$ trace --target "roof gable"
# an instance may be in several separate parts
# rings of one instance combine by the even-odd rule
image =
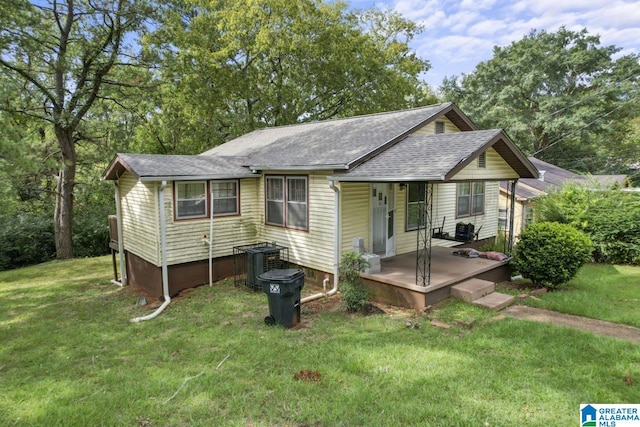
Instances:
[[[501,129],[427,135],[410,135],[377,155],[348,171],[343,173],[336,173],[333,178],[343,181],[449,181],[459,172],[489,147],[493,147],[519,176],[535,177],[537,171],[513,144]]]
[[[256,169],[347,169],[372,157],[443,114],[463,130],[472,130],[476,128],[465,115],[452,103],[444,103],[414,109],[287,126],[260,129],[230,141],[204,153],[205,156],[225,156],[230,155],[244,157],[246,166]]]

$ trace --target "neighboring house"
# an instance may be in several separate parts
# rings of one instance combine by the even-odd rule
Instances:
[[[337,280],[337,268],[342,253],[353,249],[353,238],[363,238],[366,251],[387,259],[418,251],[411,282],[394,285],[424,293],[431,285],[431,249],[440,246],[450,247],[462,243],[452,239],[435,239],[427,230],[444,225],[444,231],[454,237],[458,222],[473,223],[480,239],[491,238],[498,233],[499,181],[538,177],[536,169],[500,129],[480,130],[451,102],[415,109],[256,130],[199,155],[184,156],[172,155],[116,154],[102,177],[115,182],[122,280],[156,295],[162,294],[163,280],[172,295],[185,288],[207,283],[212,262],[214,280],[233,275],[234,247],[272,241],[288,248],[289,260],[305,269],[308,280],[320,283],[326,278]]]
[[[604,188],[619,186],[623,187],[628,185],[628,177],[624,175],[582,175],[561,168],[530,156],[529,161],[538,169],[539,175],[537,179],[529,178],[520,179],[516,185],[513,224],[514,236],[518,236],[523,229],[534,220],[533,201],[538,197],[560,189],[564,184],[573,183],[578,183],[589,186],[596,186]],[[506,182],[500,182],[500,206],[499,223],[500,230],[509,231],[509,225],[511,186]]]

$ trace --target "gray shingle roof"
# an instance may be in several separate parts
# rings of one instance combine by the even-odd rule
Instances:
[[[521,178],[516,188],[516,195],[519,200],[529,200],[559,188],[563,185],[569,183],[584,183],[588,184],[592,180],[599,185],[608,186],[612,186],[616,184],[622,184],[627,180],[627,175],[597,175],[591,176],[579,174],[573,172],[533,157],[528,157],[529,161],[540,171],[540,179],[528,178]],[[505,191],[507,191],[506,183],[501,182],[501,188]]]
[[[246,157],[245,165],[260,169],[267,169],[297,167],[337,169],[346,166],[430,119],[434,119],[450,109],[454,104],[444,103],[414,109],[393,112],[279,127],[260,129],[237,138],[204,153],[205,156],[239,156]]]
[[[339,180],[357,180],[361,178],[365,180],[412,181],[437,180],[446,180],[452,171],[474,158],[499,136],[507,137],[498,129],[427,135],[412,135],[367,161],[344,173],[336,173],[333,177]]]
[[[141,154],[131,154],[119,153],[104,174],[103,179],[117,179],[126,169],[142,180],[178,179],[182,178],[195,179],[224,179],[248,177],[255,176],[246,168],[242,166],[243,159],[231,156],[223,157],[216,157],[196,155],[163,155]]]

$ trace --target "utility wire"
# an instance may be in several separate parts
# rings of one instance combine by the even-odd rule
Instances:
[[[549,117],[553,116],[559,113],[575,106],[583,102],[601,94],[610,86],[617,85],[637,76],[640,76],[640,72],[631,75],[624,79],[617,82],[613,82],[606,85],[601,88],[601,90],[586,97],[581,99],[570,105],[557,110],[548,114]]]
[[[628,102],[629,102],[635,98],[635,96],[626,100],[626,102],[622,103],[612,110],[598,117],[592,121],[585,125],[580,128],[573,131],[568,134],[561,137],[552,142],[546,146],[540,149],[532,154],[534,157],[541,152],[555,145],[570,136],[585,129],[595,123],[599,120],[610,115],[616,111],[620,109]]]

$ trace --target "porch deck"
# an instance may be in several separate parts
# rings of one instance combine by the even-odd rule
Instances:
[[[361,274],[363,281],[372,291],[374,300],[381,302],[412,308],[421,309],[428,305],[441,301],[449,295],[451,286],[471,278],[478,278],[496,282],[508,279],[510,275],[509,260],[501,261],[495,261],[482,258],[466,258],[453,255],[454,248],[447,247],[433,246],[431,258],[431,278],[429,287],[416,285],[416,252],[412,252],[387,258],[381,260],[381,272],[373,274]]]

